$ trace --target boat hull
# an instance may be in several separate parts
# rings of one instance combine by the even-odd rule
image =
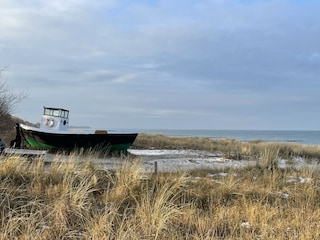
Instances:
[[[67,134],[63,133],[57,133],[37,131],[30,129],[25,129],[21,127],[21,134],[23,138],[30,147],[40,149],[46,149],[69,150],[82,148],[87,149],[97,149],[110,152],[117,151],[126,152],[128,148],[132,145],[135,140],[137,136],[137,133],[108,133],[104,134],[70,133]]]

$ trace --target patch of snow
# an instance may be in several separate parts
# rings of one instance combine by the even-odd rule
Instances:
[[[285,169],[287,166],[287,161],[284,159],[279,159],[278,162],[278,167],[281,169]]]
[[[128,152],[134,155],[143,156],[152,156],[171,155],[176,155],[193,156],[197,156],[216,157],[222,157],[222,154],[216,153],[211,153],[202,151],[192,150],[176,150],[156,149],[128,149]]]
[[[304,164],[305,162],[305,160],[301,157],[294,157],[294,159],[293,159],[296,163],[300,163]]]
[[[281,197],[285,199],[289,198],[289,194],[281,192],[278,192],[278,193]]]
[[[304,183],[309,184],[313,183],[313,179],[312,178],[296,177],[291,176],[286,182],[289,183]]]
[[[221,173],[213,174],[208,174],[207,177],[213,177],[220,176],[224,177],[228,176],[228,173],[222,172]]]
[[[308,184],[313,182],[313,179],[309,178],[306,178],[300,177],[298,178],[300,183],[308,183]]]
[[[285,182],[290,183],[296,183],[297,181],[297,179],[293,177],[291,177]]]
[[[217,175],[215,174],[207,174],[207,177],[211,178],[209,177],[215,177]]]
[[[249,222],[247,221],[243,221],[240,226],[244,228],[248,228],[247,229],[251,228],[251,226]]]
[[[221,181],[213,179],[212,181],[219,184],[223,185],[224,183]]]
[[[309,162],[304,159],[300,157],[296,157],[292,159],[279,159],[278,162],[278,167],[282,169],[291,168],[293,168],[297,170],[300,170],[307,167],[308,168],[319,168],[319,162],[318,160],[314,160],[310,162]]]

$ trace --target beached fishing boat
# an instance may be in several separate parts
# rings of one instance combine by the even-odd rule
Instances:
[[[21,136],[16,136],[16,139],[23,139],[30,147],[40,149],[72,150],[76,148],[93,149],[97,149],[107,151],[117,151],[126,152],[135,140],[137,136],[137,133],[116,132],[103,130],[79,129],[73,129],[69,128],[69,111],[61,108],[52,108],[44,107],[44,111],[40,123],[40,127],[34,127],[23,124],[17,124],[19,131],[16,132],[21,134]]]

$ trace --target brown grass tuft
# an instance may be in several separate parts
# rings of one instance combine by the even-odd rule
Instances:
[[[0,239],[303,239],[319,239],[320,233],[318,227],[320,216],[320,173],[318,168],[294,167],[282,169],[277,164],[279,158],[301,156],[315,157],[318,153],[317,148],[301,147],[293,145],[281,145],[266,143],[253,143],[243,144],[235,141],[236,146],[221,146],[226,149],[226,154],[238,151],[241,156],[250,155],[258,159],[256,166],[239,169],[226,169],[222,172],[218,170],[200,169],[184,172],[165,173],[161,172],[154,174],[144,172],[140,159],[130,157],[118,159],[118,164],[111,170],[98,165],[94,153],[62,155],[57,155],[50,167],[44,165],[43,160],[28,161],[11,156],[0,158],[0,226],[1,230]],[[212,151],[217,151],[217,144],[200,140],[207,144]],[[182,143],[175,139],[173,146],[178,147]]]

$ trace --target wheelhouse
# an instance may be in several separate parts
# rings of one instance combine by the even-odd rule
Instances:
[[[44,110],[43,115],[41,121],[40,128],[45,130],[54,131],[65,131],[68,129],[69,123],[69,111],[65,109],[61,108],[56,108],[44,107]]]

